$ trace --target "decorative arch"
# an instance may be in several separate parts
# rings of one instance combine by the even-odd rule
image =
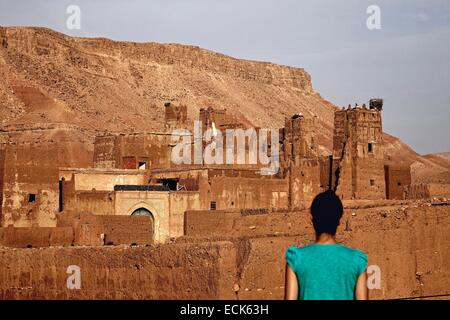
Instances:
[[[145,208],[139,208],[135,210],[130,214],[133,216],[147,216],[152,218],[153,220],[153,215],[150,211]]]
[[[130,216],[134,214],[139,210],[143,210],[148,211],[153,222],[153,238],[155,242],[160,242],[161,238],[160,229],[161,217],[158,211],[147,203],[145,202],[139,202],[131,207],[128,211]]]

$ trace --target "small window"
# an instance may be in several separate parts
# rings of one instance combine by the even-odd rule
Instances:
[[[138,165],[138,169],[141,170],[146,170],[146,162],[139,162]]]
[[[398,182],[397,185],[400,186],[403,184],[400,182]]]
[[[29,194],[28,197],[28,202],[31,203],[35,202],[36,200],[36,194]]]
[[[370,186],[374,186],[375,185],[375,181],[376,180],[372,179],[370,181]]]
[[[368,151],[369,153],[373,153],[373,143],[369,143],[368,146]]]
[[[216,201],[211,201],[210,204],[210,210],[216,210]]]

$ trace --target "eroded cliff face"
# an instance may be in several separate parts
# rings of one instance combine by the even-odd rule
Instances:
[[[1,94],[9,101],[2,110],[3,123],[36,123],[38,119],[31,119],[30,113],[36,112],[40,121],[73,123],[87,128],[125,131],[156,129],[162,126],[163,105],[164,101],[179,101],[189,106],[188,114],[190,119],[197,118],[199,108],[209,105],[226,109],[245,118],[250,118],[256,126],[282,126],[284,117],[300,111],[308,115],[320,117],[324,129],[322,133],[325,142],[329,133],[334,107],[314,92],[309,74],[302,69],[262,62],[246,61],[236,59],[195,47],[172,44],[114,42],[106,39],[90,39],[72,38],[46,29],[34,28],[0,28],[1,55],[0,67],[3,78],[1,85]]]
[[[20,142],[53,141],[74,141],[84,143],[91,149],[94,135],[105,132],[139,132],[164,129],[164,102],[171,101],[187,105],[189,121],[198,118],[200,108],[210,106],[217,108],[225,108],[243,122],[262,127],[283,127],[284,118],[301,111],[306,117],[316,117],[319,151],[327,155],[331,149],[335,106],[321,97],[313,88],[310,75],[302,69],[262,62],[240,60],[196,47],[174,44],[118,42],[101,38],[95,39],[73,38],[45,28],[0,27],[0,134],[0,142],[8,140]],[[395,138],[386,136],[386,156],[389,161],[403,160],[406,153],[409,164],[418,161],[428,167],[438,166],[441,171],[450,170],[432,160],[424,159]]]

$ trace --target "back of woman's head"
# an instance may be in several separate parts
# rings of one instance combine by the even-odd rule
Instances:
[[[313,225],[317,236],[323,233],[336,234],[336,231],[343,213],[343,206],[341,200],[333,191],[329,190],[324,192],[317,195],[313,201],[311,207],[311,212]]]

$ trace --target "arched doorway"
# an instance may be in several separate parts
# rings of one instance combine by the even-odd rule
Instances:
[[[154,241],[154,218],[153,214],[147,209],[142,207],[137,209],[132,212],[131,216],[144,216],[149,218],[150,227],[150,231],[152,236],[152,241]]]
[[[144,208],[139,208],[135,210],[134,210],[131,215],[134,216],[147,216],[153,218],[153,216],[151,212],[148,209]]]

